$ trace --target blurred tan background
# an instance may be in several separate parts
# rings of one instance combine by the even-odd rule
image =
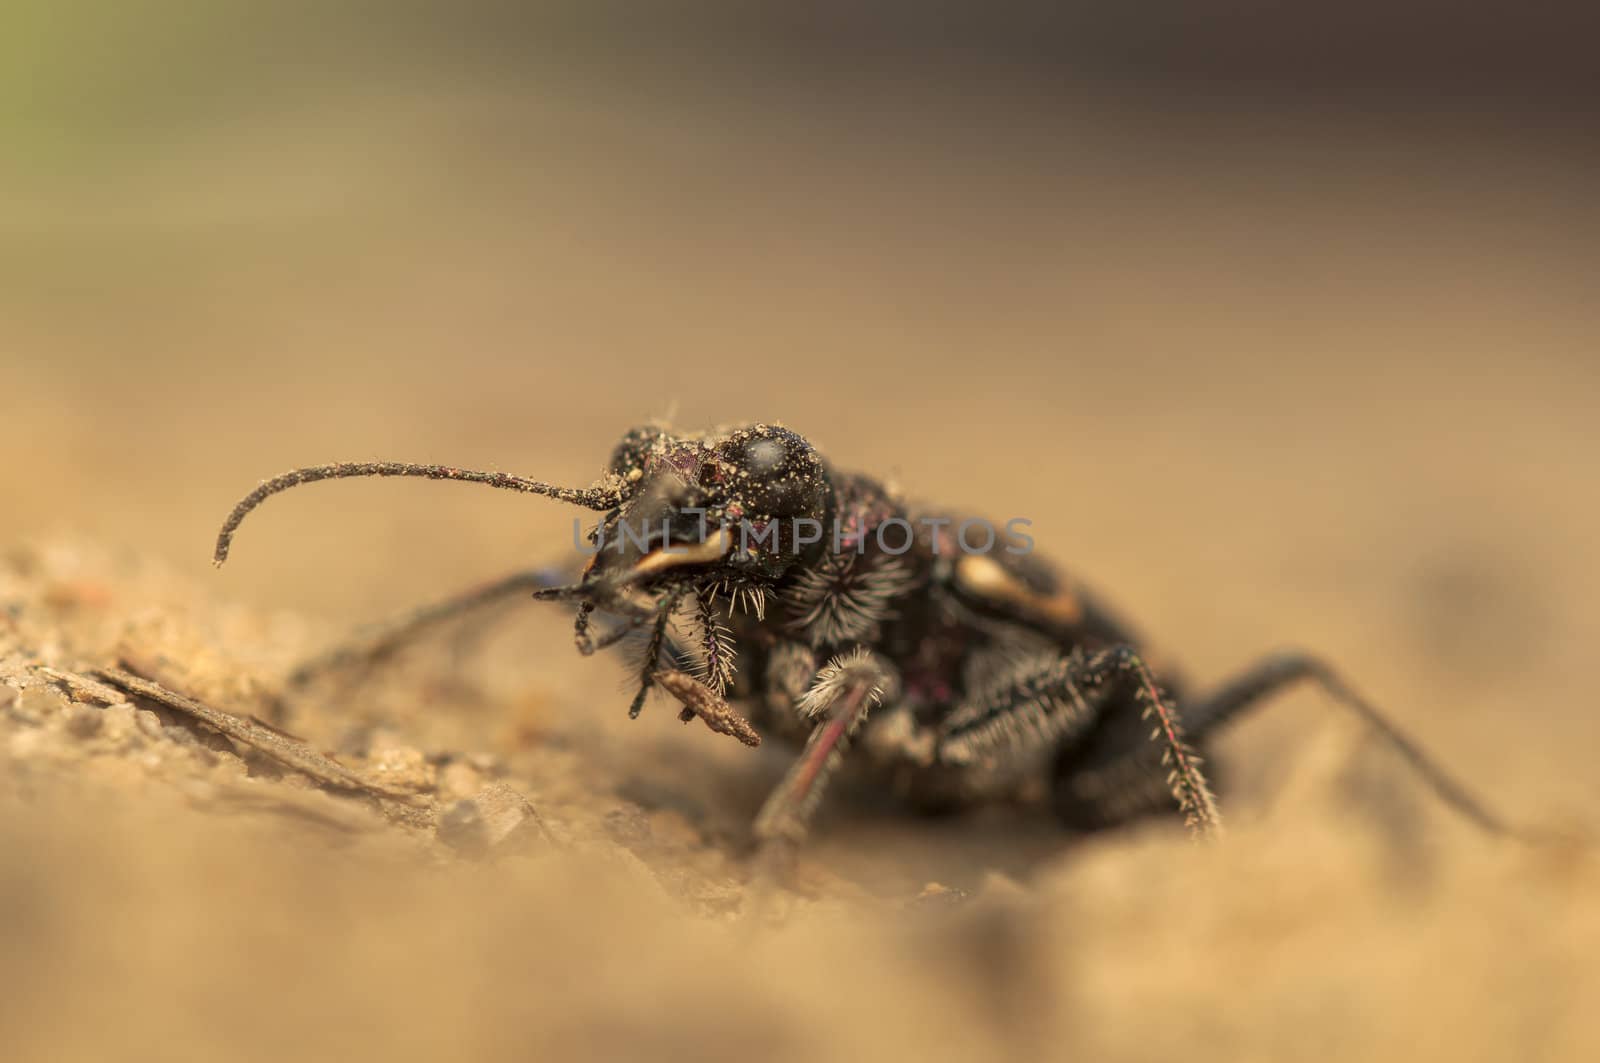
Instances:
[[[1173,3],[1121,17],[1070,8],[810,10],[518,5],[143,3],[137,5],[9,3],[0,44],[0,439],[0,532],[6,544],[77,535],[156,564],[220,600],[305,617],[330,632],[569,549],[571,513],[539,501],[433,483],[345,483],[297,491],[255,516],[222,573],[209,570],[211,536],[229,506],[262,476],[339,458],[444,461],[584,484],[628,425],[664,414],[684,426],[778,418],[813,438],[837,463],[887,474],[912,494],[1033,521],[1039,546],[1103,589],[1202,681],[1216,680],[1267,647],[1297,643],[1324,651],[1518,819],[1595,824],[1597,569],[1597,175],[1582,15],[1506,18],[1440,6],[1291,14],[1239,2],[1201,16]],[[561,618],[538,616],[519,627],[521,682],[596,684],[605,745],[698,757],[663,712],[624,728],[611,666],[576,668]],[[1228,749],[1242,766],[1278,757],[1331,709],[1300,694],[1240,730]],[[1543,1019],[1517,1006],[1498,1045],[1578,1045],[1559,1001]],[[989,865],[938,840],[916,872],[976,884]],[[818,842],[823,861],[849,879],[868,863],[845,816]],[[1243,1019],[1218,1044],[1287,1059]],[[1138,1059],[1110,1019],[1097,1050]],[[1431,1018],[1473,1008],[1473,976]],[[1363,939],[1380,950],[1416,921],[1406,916]],[[1289,853],[1286,882],[1327,852]],[[1511,906],[1522,890],[1474,883]],[[1006,845],[1000,825],[977,851]]]

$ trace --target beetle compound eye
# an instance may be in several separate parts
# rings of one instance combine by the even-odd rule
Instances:
[[[719,446],[719,458],[734,470],[731,485],[746,512],[753,515],[778,518],[816,515],[823,505],[825,489],[821,462],[811,445],[802,437],[790,430],[771,426],[759,426],[737,432]]]
[[[745,467],[752,476],[761,477],[771,476],[782,471],[789,457],[788,448],[779,439],[761,438],[749,443],[745,449]]]
[[[786,477],[765,485],[753,485],[747,494],[749,508],[755,513],[762,513],[775,518],[785,518],[811,515],[816,511],[821,500],[815,482],[797,477]]]

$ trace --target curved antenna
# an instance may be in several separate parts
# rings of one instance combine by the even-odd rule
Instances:
[[[399,462],[346,462],[300,468],[262,482],[236,505],[223,524],[216,542],[213,562],[219,566],[227,559],[234,534],[247,515],[269,497],[296,486],[321,480],[373,476],[383,477],[406,476],[477,483],[503,489],[546,496],[595,510],[611,509],[621,502],[621,492],[597,485],[587,488],[564,488],[504,473],[468,470],[450,466]]]

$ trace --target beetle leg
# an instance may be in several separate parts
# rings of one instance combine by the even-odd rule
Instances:
[[[395,654],[445,624],[482,613],[528,592],[555,586],[560,582],[559,574],[549,567],[517,572],[423,607],[367,635],[357,637],[298,665],[287,678],[286,687],[292,691],[302,689],[330,674],[347,671],[358,674],[388,660]]]
[[[1202,736],[1227,723],[1231,718],[1304,679],[1314,682],[1335,701],[1355,713],[1405,759],[1410,766],[1444,802],[1490,833],[1502,833],[1508,830],[1503,820],[1485,807],[1477,797],[1433,761],[1381,711],[1353,690],[1330,665],[1306,653],[1290,651],[1270,654],[1236,676],[1184,714],[1198,737]]]
[[[1050,652],[1011,663],[975,684],[977,691],[948,713],[939,725],[937,761],[969,771],[979,771],[993,778],[1014,778],[1023,774],[1033,761],[1081,735],[1095,722],[1107,693],[1102,687],[1084,680],[1081,659]]]
[[[763,805],[755,821],[754,834],[764,849],[794,847],[803,837],[828,782],[840,766],[852,736],[859,730],[873,707],[898,693],[898,678],[888,664],[864,647],[834,657],[814,678],[806,692],[795,705],[795,709],[815,724],[798,759]]]
[[[945,721],[938,752],[940,761],[958,766],[985,765],[995,772],[1017,771],[1031,760],[1063,749],[1057,769],[1058,804],[1062,782],[1091,791],[1090,798],[1109,804],[1123,800],[1130,792],[1157,794],[1156,804],[1175,799],[1190,828],[1200,836],[1220,830],[1220,815],[1172,700],[1160,689],[1147,665],[1132,647],[1122,646],[1093,653],[1047,658],[1022,670],[1016,678],[955,709]],[[1108,739],[1118,761],[1129,754],[1129,765],[1104,781],[1085,772],[1085,763],[1097,767]],[[1165,767],[1164,785],[1152,785]]]
[[[1221,821],[1214,797],[1200,766],[1200,758],[1186,738],[1176,707],[1161,690],[1149,668],[1135,650],[1123,645],[1097,654],[1087,660],[1087,674],[1119,685],[1132,694],[1133,703],[1139,707],[1139,719],[1153,726],[1149,736],[1153,745],[1161,750],[1160,763],[1167,769],[1166,782],[1189,828],[1198,836],[1220,833]]]

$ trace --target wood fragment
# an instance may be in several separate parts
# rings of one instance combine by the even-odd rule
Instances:
[[[415,791],[397,789],[372,781],[305,743],[254,719],[220,710],[122,668],[94,669],[93,676],[129,694],[150,700],[194,719],[230,739],[257,751],[283,766],[302,774],[325,786],[409,802],[420,799]]]
[[[35,670],[38,674],[64,686],[75,702],[90,702],[106,706],[127,702],[127,695],[120,690],[84,675],[40,665]]]

